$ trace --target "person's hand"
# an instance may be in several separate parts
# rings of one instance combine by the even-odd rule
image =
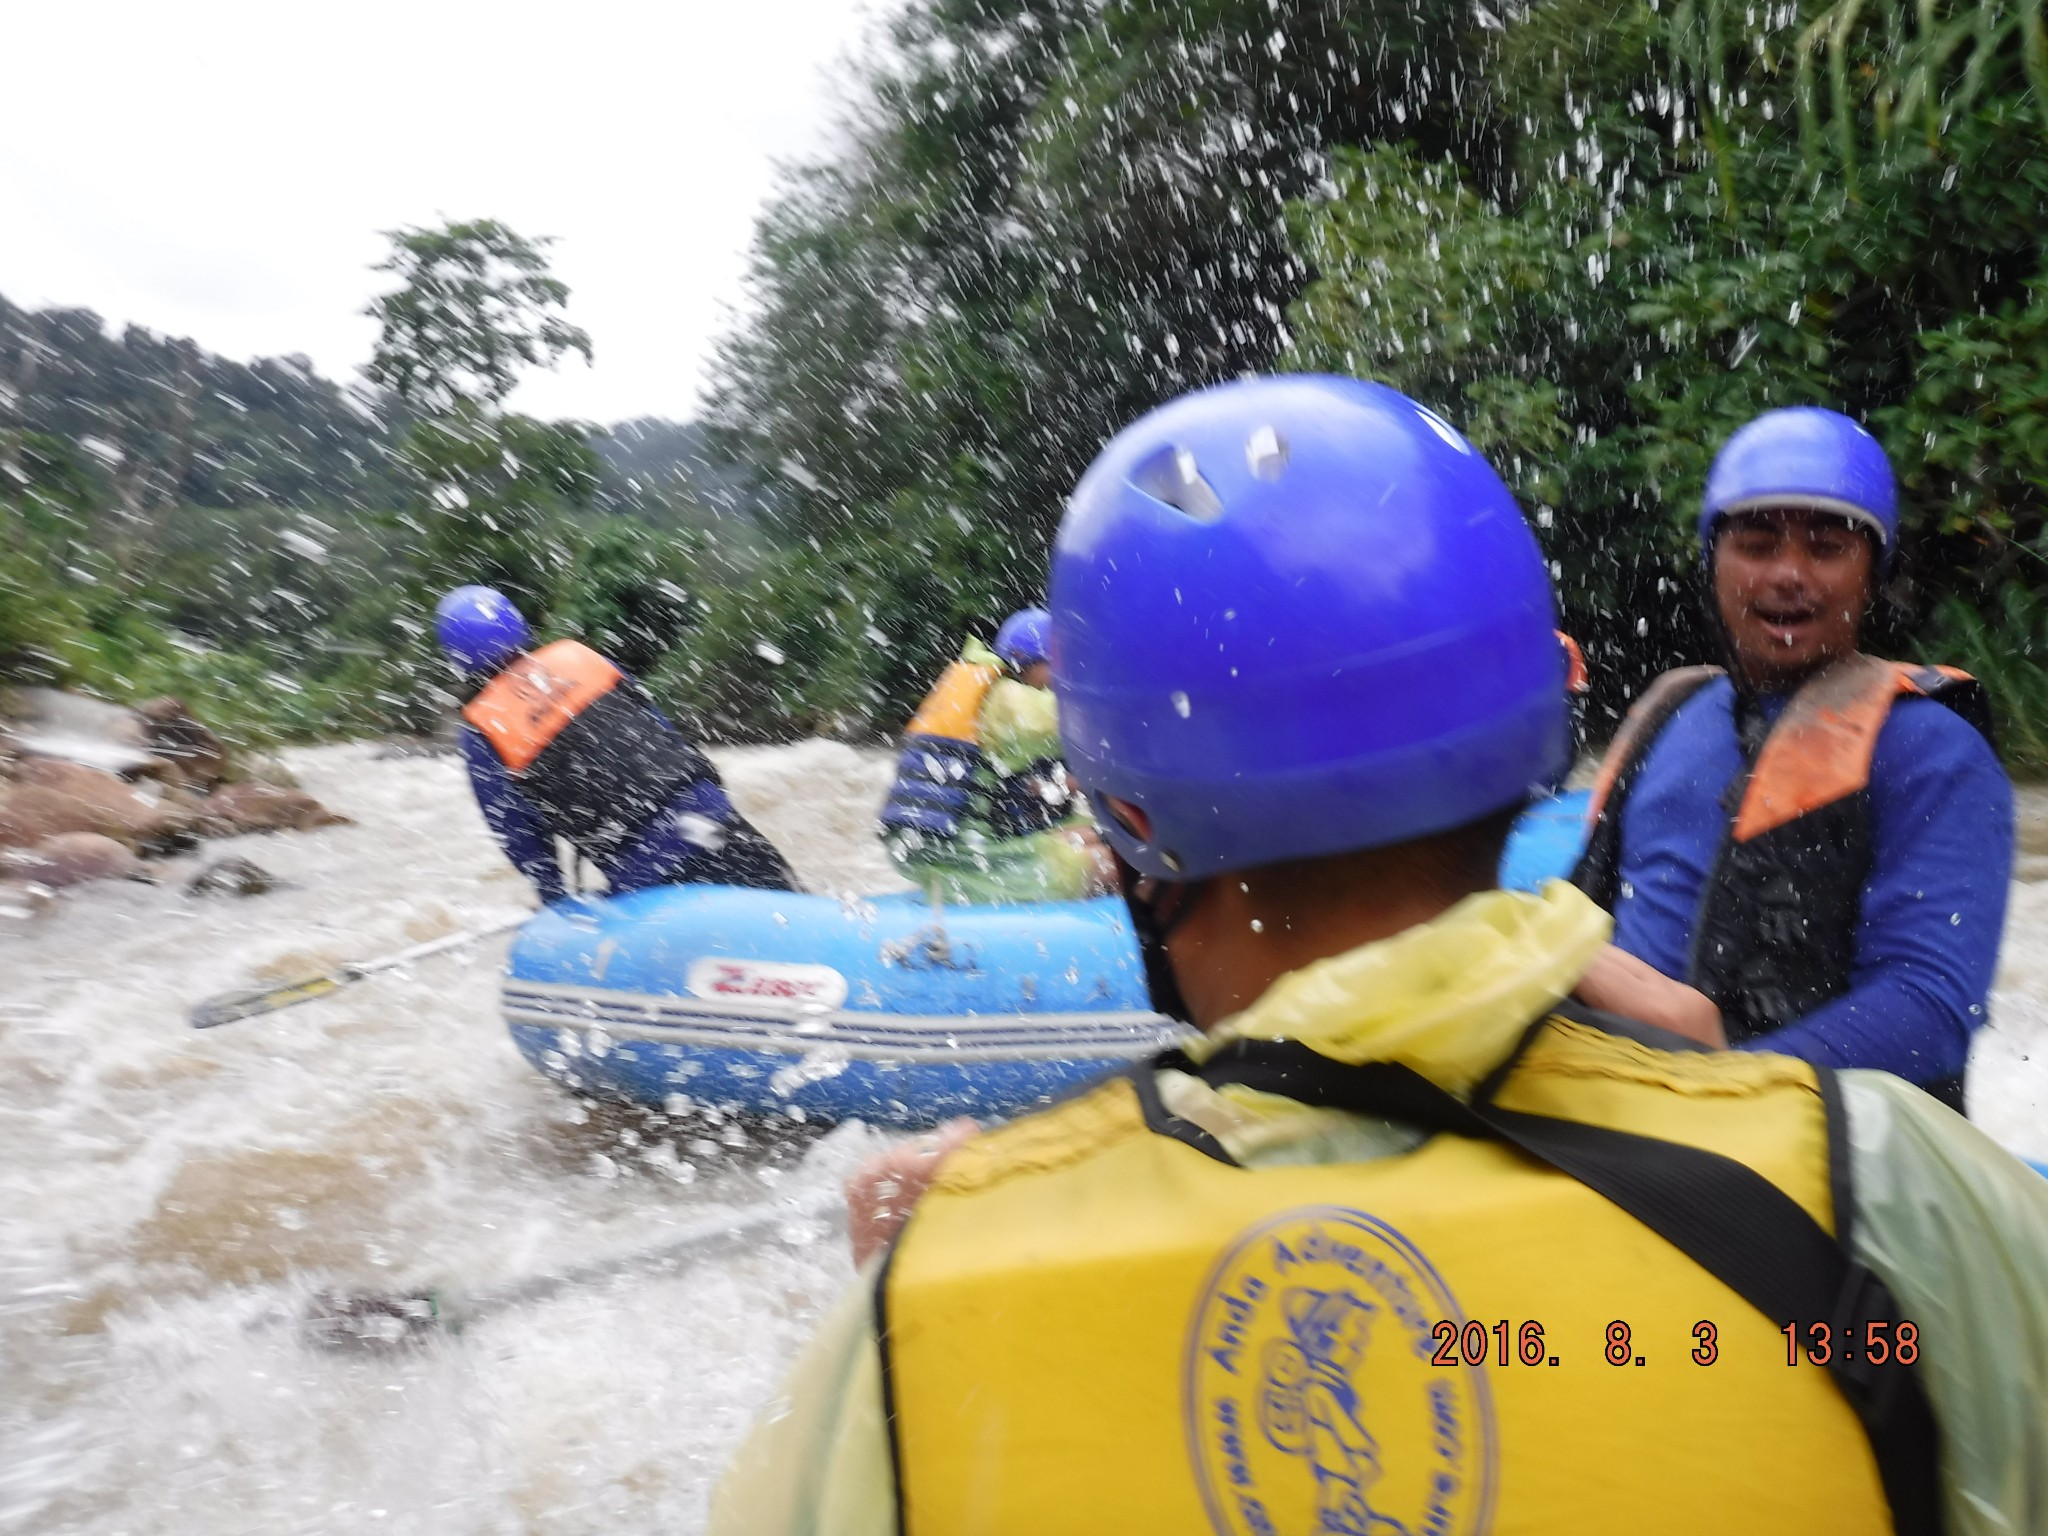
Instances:
[[[1067,830],[1067,840],[1087,854],[1090,870],[1088,894],[1092,896],[1115,894],[1120,890],[1121,880],[1114,852],[1093,827],[1074,827]]]
[[[972,1118],[960,1117],[948,1121],[930,1133],[892,1147],[866,1160],[845,1183],[850,1239],[857,1268],[898,1233],[949,1154],[981,1129]]]
[[[1585,1005],[1653,1025],[1715,1049],[1726,1049],[1727,1040],[1719,1010],[1712,1000],[1698,990],[1669,978],[1644,961],[1610,943],[1602,949],[1580,981],[1574,996]]]

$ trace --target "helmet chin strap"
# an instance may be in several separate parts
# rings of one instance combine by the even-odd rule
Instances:
[[[1208,881],[1171,882],[1141,873],[1116,853],[1122,894],[1138,941],[1152,1009],[1183,1024],[1195,1024],[1182,992],[1167,950],[1167,941],[1194,909],[1207,889]]]

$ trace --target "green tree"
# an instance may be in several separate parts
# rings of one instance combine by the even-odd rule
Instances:
[[[1992,602],[1981,624],[1961,622],[2003,582],[2043,589],[2048,480],[2048,311],[2039,212],[2048,189],[2038,28],[1992,0],[1877,8],[1846,0],[1739,8],[1719,0],[1552,0],[1510,20],[1489,46],[1477,108],[1502,113],[1505,159],[1382,143],[1339,154],[1331,184],[1292,212],[1293,235],[1317,276],[1290,314],[1298,336],[1286,362],[1381,377],[1436,403],[1493,453],[1537,510],[1574,626],[1588,640],[1610,709],[1652,669],[1705,648],[1695,604],[1671,599],[1693,581],[1692,523],[1710,455],[1739,424],[1772,405],[1819,402],[1851,412],[1880,434],[1902,478],[1905,537],[1877,642],[1906,650],[1955,643],[1985,653],[1984,636],[2009,628],[2015,657],[2039,635],[2038,602]],[[2011,686],[2004,698],[2048,697],[2048,688]]]
[[[560,316],[569,290],[546,270],[545,241],[529,241],[495,220],[391,231],[392,255],[376,269],[398,275],[402,285],[369,306],[381,329],[366,375],[387,389],[406,422],[396,455],[411,493],[392,529],[410,557],[409,606],[424,615],[440,592],[469,582],[497,586],[541,621],[578,541],[574,520],[597,496],[601,469],[586,427],[578,423],[548,423],[501,409],[523,368],[554,366],[567,352],[591,356],[589,338]],[[409,648],[420,706],[434,702],[436,668],[422,623],[412,621]]]
[[[681,639],[693,616],[692,587],[705,554],[705,539],[695,532],[659,533],[632,517],[613,515],[597,519],[586,529],[555,590],[548,613],[553,624],[588,641],[630,672],[645,674],[660,663]]]
[[[1307,275],[1282,222],[1287,203],[1318,185],[1327,147],[1386,130],[1438,147],[1460,140],[1457,84],[1470,12],[1449,0],[1367,11],[1332,0],[924,0],[900,17],[888,66],[871,75],[843,157],[793,175],[756,234],[753,316],[726,348],[711,418],[728,453],[751,472],[770,520],[787,541],[784,573],[762,572],[763,592],[807,593],[828,580],[830,643],[799,641],[818,620],[744,604],[706,618],[742,626],[723,652],[742,668],[757,639],[782,655],[760,697],[801,701],[805,720],[849,719],[893,730],[965,627],[991,628],[1007,610],[1041,597],[1046,544],[1077,476],[1108,436],[1149,406],[1184,389],[1270,366],[1290,337],[1282,315]]]
[[[399,287],[375,299],[365,312],[379,323],[379,337],[364,375],[389,391],[408,412],[425,416],[444,415],[464,404],[495,408],[511,393],[525,367],[552,367],[568,352],[592,358],[589,336],[560,317],[570,290],[548,272],[544,251],[552,239],[528,240],[495,220],[452,222],[438,229],[411,227],[386,232],[392,253],[373,269],[397,276]]]
[[[108,521],[126,496],[162,510],[170,504],[211,508],[265,505],[300,510],[355,511],[393,505],[388,424],[298,356],[235,362],[132,325],[110,336],[97,315],[83,310],[25,311],[0,298],[0,428],[58,438],[101,467],[108,482],[97,515],[103,525],[97,536],[109,544],[117,531]]]
[[[478,583],[500,587],[530,614],[542,613],[572,554],[574,516],[590,505],[599,486],[599,465],[581,424],[542,422],[520,414],[497,414],[466,401],[445,414],[420,418],[408,428],[398,455],[416,490],[409,512],[399,523],[411,535],[417,575],[434,596],[456,585]]]
[[[87,632],[83,590],[99,577],[90,567],[96,562],[85,540],[97,487],[93,473],[63,440],[37,433],[0,429],[0,680],[63,681],[75,666]]]

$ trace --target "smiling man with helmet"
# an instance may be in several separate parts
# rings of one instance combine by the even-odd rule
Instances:
[[[1589,846],[1574,879],[1616,916],[1616,951],[1603,958],[1585,993],[1602,1003],[1694,1034],[1837,1066],[1880,1067],[1918,1083],[1959,1110],[1971,1034],[1983,1023],[2003,927],[2014,840],[2012,789],[1989,743],[1989,709],[1981,689],[1961,672],[1878,660],[1857,650],[1878,577],[1896,555],[1897,491],[1884,449],[1856,423],[1829,409],[1772,410],[1735,433],[1712,464],[1699,523],[1700,550],[1728,666],[1687,668],[1661,676],[1633,707],[1602,767]]]
[[[1388,388],[1316,376],[1245,381],[1181,398],[1112,440],[1077,489],[1053,549],[1054,662],[1067,755],[1120,859],[1157,1006],[1194,1023],[1200,1040],[1112,1075],[1057,1106],[953,1146],[890,1248],[828,1319],[721,1484],[711,1528],[722,1536],[1357,1533],[2029,1531],[2048,1528],[2048,1434],[2034,1405],[2048,1384],[2048,1186],[1927,1097],[1880,1072],[1835,1072],[1779,1055],[1722,1052],[1564,1000],[1607,943],[1607,915],[1563,881],[1534,896],[1492,888],[1512,817],[1568,760],[1563,664],[1542,555],[1504,485],[1449,424]]]

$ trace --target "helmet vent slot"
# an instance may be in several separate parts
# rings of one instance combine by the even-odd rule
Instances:
[[[1184,448],[1166,445],[1147,457],[1132,471],[1131,482],[1141,492],[1201,522],[1214,522],[1220,518],[1224,510],[1222,501],[1197,468],[1193,453]]]
[[[1256,428],[1247,440],[1246,453],[1248,467],[1256,478],[1266,481],[1277,481],[1288,465],[1289,447],[1285,438],[1273,427],[1269,425]]]

